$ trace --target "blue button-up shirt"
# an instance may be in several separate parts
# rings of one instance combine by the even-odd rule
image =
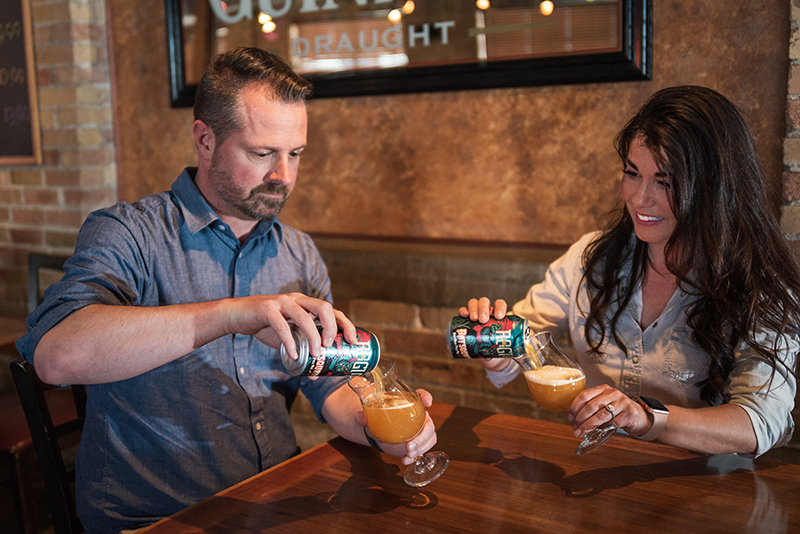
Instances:
[[[124,381],[88,386],[87,418],[78,454],[76,489],[79,513],[87,532],[111,532],[156,521],[291,457],[298,450],[288,412],[301,386],[321,420],[321,406],[329,394],[346,382],[341,378],[326,378],[315,381],[291,377],[282,366],[278,352],[248,335],[227,335],[156,369]],[[90,214],[80,232],[74,256],[66,263],[64,279],[47,289],[44,302],[28,319],[29,332],[17,344],[22,355],[31,362],[37,343],[46,332],[72,312],[91,304],[155,307],[253,295],[296,292],[331,301],[330,283],[325,266],[309,236],[276,221],[261,222],[243,245],[206,202],[192,180],[196,169],[185,169],[169,191],[146,197],[132,204],[122,203]]]

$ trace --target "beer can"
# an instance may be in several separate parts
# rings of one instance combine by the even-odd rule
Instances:
[[[490,358],[506,357],[511,358],[525,355],[525,340],[529,333],[528,320],[512,314],[500,319],[491,318],[488,322],[482,323],[459,316],[453,317],[448,328],[449,347],[453,358],[475,358],[479,357]]]
[[[304,334],[294,327],[291,334],[297,346],[298,360],[291,359],[282,344],[280,351],[281,359],[288,372],[294,376],[337,376],[360,375],[370,371],[376,367],[380,358],[380,346],[377,337],[369,331],[356,327],[357,342],[352,344],[346,341],[341,332],[336,335],[330,347],[322,347],[320,355],[316,358],[310,354],[308,340]]]

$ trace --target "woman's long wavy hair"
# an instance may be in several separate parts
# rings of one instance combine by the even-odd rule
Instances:
[[[800,323],[800,273],[774,213],[770,209],[764,175],[751,132],[737,108],[720,93],[696,85],[667,88],[654,94],[618,134],[614,143],[624,165],[634,140],[641,139],[648,148],[660,170],[670,176],[671,201],[677,224],[665,247],[666,267],[676,276],[680,289],[697,297],[687,312],[694,343],[711,357],[707,377],[697,384],[702,399],[711,405],[729,401],[728,378],[734,364],[736,347],[744,341],[773,366],[773,372],[784,363],[774,355],[782,336],[795,334]],[[591,351],[599,354],[607,333],[627,352],[617,332],[618,319],[646,274],[649,260],[647,244],[633,238],[634,224],[623,202],[609,215],[606,228],[584,253],[585,279],[590,300],[585,335]],[[755,333],[758,326],[780,334],[772,341],[757,340]],[[633,262],[630,278],[619,271],[628,258]],[[610,309],[617,310],[608,318]]]

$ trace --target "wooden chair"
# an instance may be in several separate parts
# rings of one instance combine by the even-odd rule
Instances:
[[[11,490],[14,500],[18,530],[23,534],[36,534],[40,531],[38,506],[44,491],[32,439],[23,409],[17,394],[0,396],[0,468],[3,486]],[[31,312],[42,302],[44,288],[62,275],[63,264],[68,257],[34,253],[30,253],[28,259],[28,307]],[[52,408],[52,420],[56,426],[76,418],[77,415],[69,388],[54,388],[46,391],[45,395],[49,404]],[[17,354],[13,341],[3,343],[1,348],[5,354]]]
[[[43,483],[38,475],[38,467],[31,437],[16,393],[0,397],[0,484],[14,498],[5,509],[9,509],[12,503],[16,517],[17,533],[22,534],[38,534],[41,526],[39,521],[40,511],[38,496],[43,495]],[[3,525],[3,532],[15,532],[10,522]]]
[[[86,389],[81,385],[62,388],[45,384],[38,378],[32,365],[23,359],[11,363],[12,375],[18,391],[33,444],[42,472],[48,504],[56,534],[76,534],[84,531],[76,514],[74,487],[74,465],[66,466],[61,448],[78,443],[85,419]],[[52,394],[59,391],[71,392],[71,401],[64,402],[63,398],[56,403],[51,401]]]

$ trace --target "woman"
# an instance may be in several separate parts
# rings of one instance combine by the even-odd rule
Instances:
[[[594,428],[608,424],[613,406],[617,425],[631,435],[705,453],[737,453],[757,456],[790,440],[796,383],[795,369],[800,319],[800,274],[774,214],[770,212],[762,171],[751,133],[736,107],[720,94],[704,87],[685,86],[665,89],[654,94],[619,133],[614,143],[622,160],[621,205],[609,215],[606,230],[584,236],[564,256],[551,265],[543,282],[532,287],[526,297],[512,308],[516,314],[528,318],[534,331],[549,331],[557,338],[569,331],[589,387],[574,400],[567,414],[579,439]],[[505,301],[471,300],[460,315],[485,322],[492,312],[500,319],[508,311]],[[497,387],[511,380],[519,370],[506,359],[480,360]]]

